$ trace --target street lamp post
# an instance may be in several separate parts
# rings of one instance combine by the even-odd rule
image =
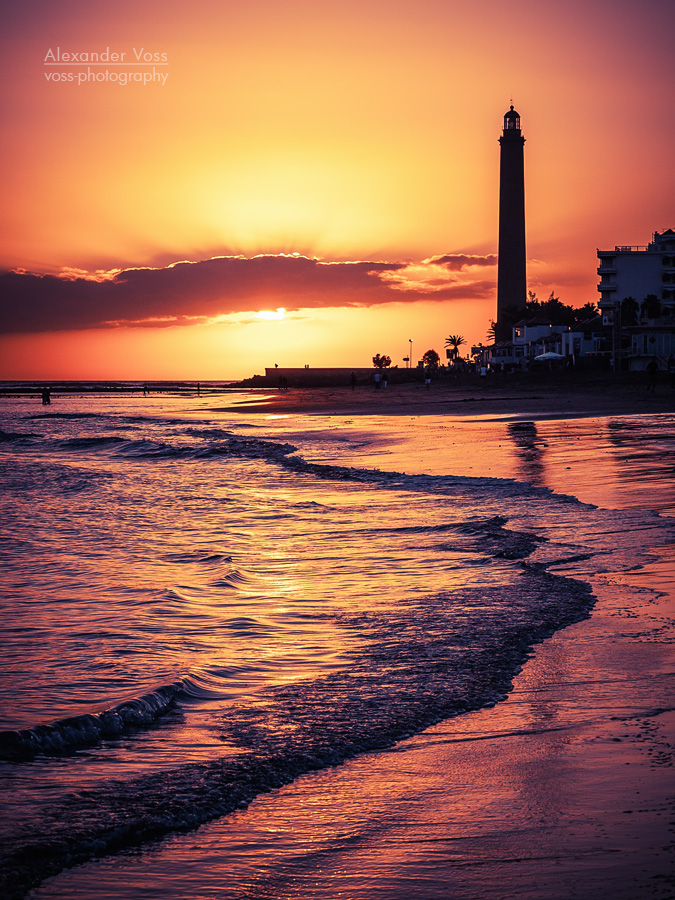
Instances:
[[[412,360],[413,362],[412,349],[413,339],[409,339],[410,350],[409,351],[409,368],[412,368]]]

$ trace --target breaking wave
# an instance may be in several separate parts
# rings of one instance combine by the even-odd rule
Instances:
[[[101,739],[114,738],[151,726],[160,717],[175,705],[176,699],[185,687],[183,680],[164,686],[142,696],[122,702],[100,713],[89,713],[70,717],[48,724],[38,725],[33,728],[0,732],[0,758],[15,760],[29,760],[38,755],[62,755],[98,743]]]

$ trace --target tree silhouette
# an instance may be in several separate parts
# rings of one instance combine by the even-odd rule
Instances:
[[[380,369],[388,368],[391,364],[391,358],[386,355],[380,355],[378,352],[372,359],[374,367]]]
[[[432,349],[427,351],[424,355],[422,361],[425,368],[432,369],[437,369],[439,365],[440,359],[440,355],[434,350]]]
[[[572,327],[583,321],[590,319],[599,314],[595,303],[589,301],[580,308],[576,308],[561,302],[559,298],[555,296],[553,290],[546,301],[539,301],[535,292],[529,291],[525,319],[544,318],[556,325],[564,325]]]
[[[598,308],[594,302],[586,302],[580,309],[576,310],[576,316],[577,322],[585,321],[598,315]]]
[[[641,306],[641,314],[644,318],[651,319],[658,318],[661,314],[661,304],[659,298],[654,294],[649,294],[644,300]]]
[[[572,328],[580,323],[598,315],[598,310],[594,302],[589,302],[579,309],[562,303],[552,290],[546,301],[540,301],[534,291],[528,291],[528,299],[526,303],[525,311],[511,307],[503,311],[501,319],[496,322],[492,322],[488,331],[488,338],[493,341],[510,340],[512,327],[519,320],[524,319],[526,323],[531,323],[535,320],[542,319],[547,320],[555,325],[568,326]],[[635,316],[637,325],[637,314],[638,310],[636,305]]]
[[[622,299],[620,308],[621,322],[622,326],[633,326],[638,324],[639,304],[632,296]]]

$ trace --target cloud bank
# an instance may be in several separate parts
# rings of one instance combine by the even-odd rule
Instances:
[[[29,333],[119,327],[157,327],[173,325],[205,324],[231,314],[281,307],[291,310],[305,308],[370,306],[400,301],[467,299],[487,297],[494,293],[495,278],[485,278],[485,268],[496,267],[496,257],[455,254],[433,257],[418,263],[357,261],[330,262],[295,255],[223,256],[196,262],[183,261],[160,268],[133,268],[92,273],[69,270],[58,276],[18,271],[0,272],[0,294],[3,298],[0,333]]]

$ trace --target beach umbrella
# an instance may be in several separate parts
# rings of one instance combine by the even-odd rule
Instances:
[[[535,361],[558,360],[566,359],[564,355],[549,351],[539,355],[535,357]]]

